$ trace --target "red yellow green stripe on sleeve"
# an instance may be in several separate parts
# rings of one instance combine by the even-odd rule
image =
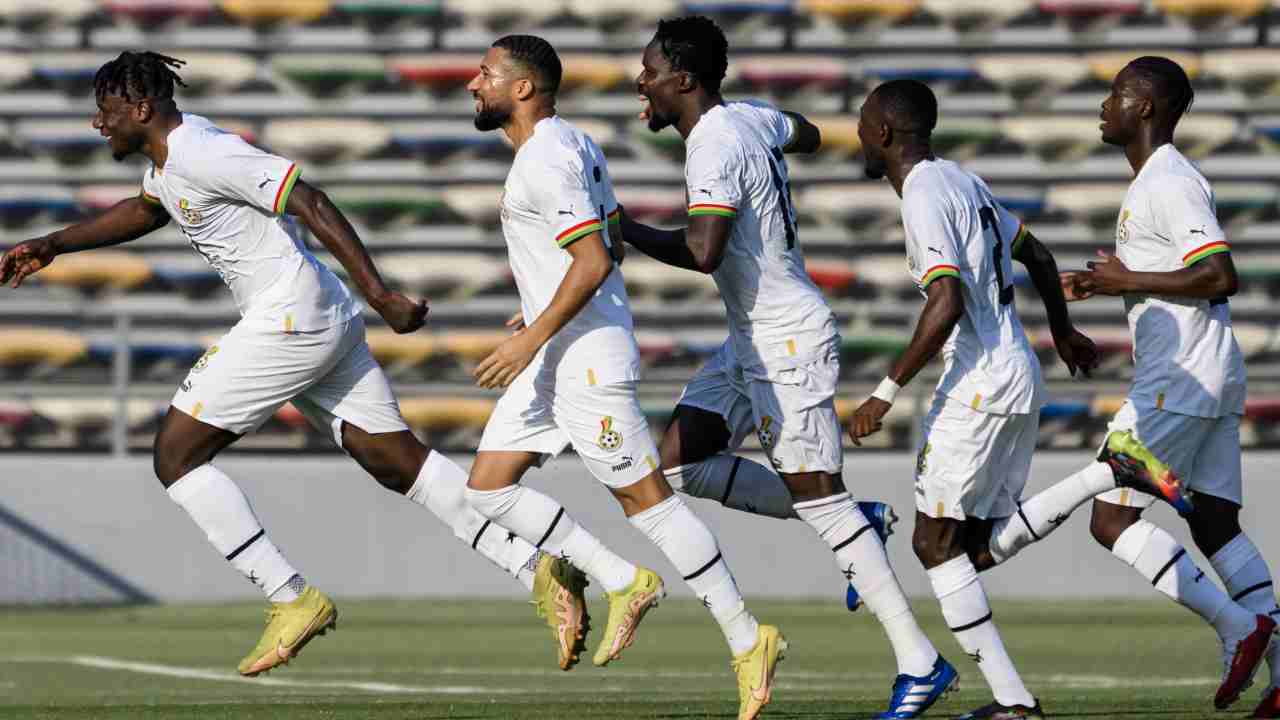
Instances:
[[[594,232],[602,232],[603,226],[598,218],[594,218],[580,223],[565,230],[556,236],[556,243],[560,248],[564,248],[576,241]]]
[[[300,170],[295,162],[290,167],[277,192],[273,206],[273,213],[278,215],[283,213],[287,204],[287,200],[300,174]]]
[[[1220,240],[1203,245],[1185,254],[1183,258],[1184,267],[1188,267],[1201,260],[1209,256],[1220,253],[1229,252],[1230,248],[1227,242]]]
[[[689,216],[712,215],[731,218],[735,218],[737,214],[737,209],[729,205],[708,203],[698,203],[689,206],[688,213]]]
[[[1020,223],[1019,228],[1011,244],[1011,253],[1016,254],[1022,244],[1030,233],[1026,230],[1025,225]]]
[[[921,286],[927,286],[932,282],[940,277],[949,276],[960,278],[959,268],[953,265],[938,265],[928,270],[921,279]]]
[[[607,223],[611,225],[620,223],[620,208],[616,208],[608,214],[607,217]]]
[[[162,204],[160,199],[156,196],[147,193],[144,188],[141,192],[141,198],[145,201],[158,205]]]

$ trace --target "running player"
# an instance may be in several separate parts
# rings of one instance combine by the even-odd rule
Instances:
[[[633,222],[623,213],[622,229],[624,240],[662,263],[713,275],[728,312],[730,336],[721,348],[686,386],[662,442],[662,467],[672,486],[740,508],[777,517],[800,517],[832,550],[841,569],[882,624],[895,651],[899,671],[885,717],[916,717],[956,683],[955,669],[941,657],[919,627],[890,566],[881,540],[842,482],[842,433],[834,405],[839,343],[834,314],[806,272],[799,246],[784,151],[813,152],[821,142],[818,131],[801,116],[780,112],[760,102],[725,102],[719,91],[727,67],[727,42],[719,27],[703,16],[662,21],[644,52],[637,90],[647,102],[644,113],[653,132],[672,125],[685,140],[689,225],[684,229],[666,232]],[[731,453],[753,429],[783,482],[767,468]],[[742,501],[727,502],[737,487]]]
[[[1170,59],[1148,56],[1133,60],[1116,77],[1102,108],[1102,141],[1123,148],[1135,175],[1125,197],[1116,227],[1116,253],[1090,263],[1090,271],[1062,275],[1069,299],[1082,300],[1095,294],[1123,296],[1133,337],[1135,372],[1128,399],[1108,428],[1131,431],[1194,489],[1194,509],[1183,508],[1194,540],[1225,584],[1230,597],[1210,583],[1175,538],[1140,516],[1154,499],[1148,494],[1118,488],[1098,495],[1101,470],[1096,464],[1022,504],[1022,520],[996,529],[990,540],[990,561],[999,562],[1052,531],[1080,502],[1096,493],[1091,524],[1093,537],[1169,597],[1195,612],[1215,628],[1223,645],[1224,677],[1213,702],[1220,709],[1231,705],[1249,683],[1263,655],[1270,661],[1272,676],[1254,717],[1280,717],[1280,649],[1271,640],[1277,608],[1268,565],[1239,524],[1242,489],[1239,430],[1246,389],[1243,358],[1232,331],[1228,297],[1236,292],[1237,278],[1225,236],[1217,221],[1212,189],[1202,174],[1173,144],[1174,129],[1195,96],[1185,71]]]
[[[443,455],[425,447],[407,429],[389,385],[366,344],[360,305],[333,273],[304,248],[286,214],[295,216],[344,266],[372,307],[400,334],[415,331],[424,325],[428,306],[387,288],[350,224],[324,194],[301,180],[298,165],[260,150],[198,116],[179,112],[173,97],[181,61],[151,52],[126,52],[99,69],[95,81],[98,110],[93,121],[118,161],[139,152],[151,161],[138,196],[126,199],[96,218],[18,245],[0,257],[0,283],[16,286],[63,254],[133,241],[175,220],[180,231],[228,283],[243,318],[198,361],[175,395],[154,442],[154,470],[171,497],[189,514],[221,555],[264,592],[271,603],[268,624],[257,647],[238,664],[241,674],[253,676],[287,662],[315,635],[336,624],[337,612],[331,600],[306,582],[269,539],[237,484],[210,462],[221,451],[267,420],[289,400],[323,433],[331,437],[384,487],[407,496],[444,520],[458,537],[533,589],[536,571],[541,603],[563,592],[567,565],[506,534],[466,505],[466,472]]]
[[[1072,373],[1092,366],[1096,355],[1092,342],[1072,327],[1053,255],[1013,216],[998,203],[982,179],[932,154],[931,135],[937,120],[937,100],[927,86],[915,80],[895,80],[878,86],[862,105],[858,129],[869,178],[887,178],[901,198],[909,272],[926,299],[911,342],[874,393],[855,412],[849,432],[854,443],[878,430],[898,391],[941,351],[946,365],[924,424],[915,475],[917,514],[912,546],[927,571],[945,618],[960,645],[977,663],[996,698],[964,718],[1042,718],[1044,713],[1019,676],[995,626],[986,595],[966,548],[977,538],[988,539],[993,521],[1015,515],[1038,436],[1038,414],[1045,394],[1039,365],[1015,310],[1011,260],[1023,262],[1043,300],[1057,350]],[[1104,451],[1155,461],[1128,433],[1112,433]],[[1155,491],[1144,466],[1114,477],[1106,464],[1105,490],[1120,482]]]
[[[501,129],[514,144],[515,155],[501,202],[502,223],[526,325],[477,366],[478,385],[506,388],[485,430],[468,484],[468,500],[483,514],[600,580],[611,606],[606,630],[593,660],[605,666],[632,642],[638,622],[665,594],[661,577],[609,553],[553,499],[518,483],[525,472],[572,445],[592,473],[610,489],[633,524],[662,550],[718,621],[731,648],[740,688],[740,719],[754,719],[771,698],[773,672],[787,643],[775,627],[758,624],[748,611],[710,530],[672,491],[658,466],[658,453],[636,396],[640,360],[624,283],[609,249],[618,209],[604,156],[591,139],[555,114],[555,102],[563,68],[553,47],[541,38],[517,34],[498,39],[483,57],[479,75],[467,86],[476,99],[475,126],[482,131]]]

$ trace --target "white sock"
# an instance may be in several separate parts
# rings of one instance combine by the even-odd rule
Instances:
[[[1277,604],[1271,576],[1265,560],[1245,533],[1241,532],[1210,558],[1210,562],[1225,585],[1233,601],[1255,614],[1269,615],[1274,619],[1280,620],[1280,608]],[[1280,643],[1273,643],[1267,655],[1271,673],[1271,686],[1280,686]]]
[[[432,450],[424,462],[414,485],[406,495],[412,501],[426,508],[452,529],[456,537],[524,584],[527,590],[532,590],[532,572],[523,570],[538,551],[531,543],[488,520],[468,504],[466,498],[467,471],[442,454]]]
[[[758,622],[746,609],[744,601],[711,532],[677,494],[631,517],[630,522],[645,535],[666,555],[686,582],[707,607],[722,629],[733,655],[740,655],[752,649],[757,642]]]
[[[1041,540],[1058,527],[1076,508],[1101,493],[1115,488],[1114,473],[1106,463],[1093,462],[1089,466],[1020,503],[1017,515],[995,521],[990,540],[990,554],[997,564],[1004,562],[1029,544]]]
[[[664,470],[664,474],[672,488],[692,496],[713,500],[727,507],[774,518],[788,519],[796,517],[790,492],[782,478],[767,467],[742,457],[721,453],[699,462]]]
[[[563,507],[549,497],[532,489],[517,484],[493,491],[483,491],[467,488],[466,493],[467,500],[481,515],[511,530],[537,548],[564,558],[587,574],[596,578],[607,591],[614,592],[624,589],[635,581],[636,566],[615,555],[568,515]]]
[[[1250,632],[1257,626],[1254,614],[1235,603],[1201,572],[1192,559],[1174,538],[1162,529],[1145,520],[1139,520],[1124,531],[1116,540],[1112,550],[1113,554],[1131,566],[1147,579],[1162,593],[1196,613],[1212,625],[1222,638],[1237,638]]]
[[[884,627],[896,656],[899,672],[915,676],[928,675],[939,654],[917,623],[888,560],[882,543],[863,514],[858,509],[848,493],[841,493],[823,499],[795,503],[796,512],[803,521],[810,525],[835,553],[837,563],[858,592],[863,601]]]
[[[180,478],[167,489],[169,497],[182,507],[202,530],[217,551],[274,602],[290,602],[298,597],[290,586],[290,580],[298,574],[266,535],[243,492],[229,477],[210,464],[204,464]]]
[[[961,555],[927,571],[936,596],[939,600],[944,618],[963,650],[976,661],[997,702],[1006,705],[1034,706],[1035,700],[1023,683],[1010,658],[994,623],[986,594],[979,580],[977,572],[967,555]]]

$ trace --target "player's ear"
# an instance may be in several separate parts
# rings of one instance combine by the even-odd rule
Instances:
[[[150,100],[142,100],[135,106],[133,111],[135,120],[140,123],[145,123],[149,121],[154,114],[154,108]]]
[[[682,93],[692,92],[696,85],[696,80],[692,73],[685,71],[678,72],[679,78],[678,90]]]
[[[521,101],[527,101],[537,92],[533,82],[530,78],[523,78],[516,81],[515,86],[516,97]]]

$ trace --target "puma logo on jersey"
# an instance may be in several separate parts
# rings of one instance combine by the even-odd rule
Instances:
[[[1207,235],[1204,229],[1203,225],[1202,228],[1198,230],[1196,229],[1189,229],[1189,234],[1194,234]]]
[[[267,184],[274,182],[274,179],[268,178],[262,181],[257,187],[261,189],[265,188]]]
[[[926,249],[940,256],[943,254],[939,250],[931,246]]]
[[[709,196],[713,195],[711,191],[706,189],[705,189],[698,189],[695,191]]]

